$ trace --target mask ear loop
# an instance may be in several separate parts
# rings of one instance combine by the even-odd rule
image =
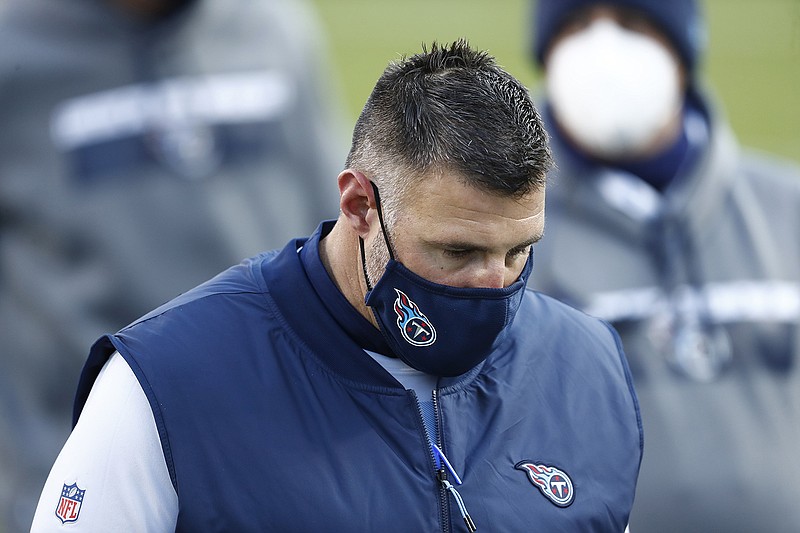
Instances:
[[[359,243],[360,253],[362,266],[362,270],[368,291],[372,291],[373,287],[371,283],[367,274],[364,245],[364,240],[360,236],[358,237]]]
[[[382,234],[386,243],[389,254],[391,260],[395,260],[394,252],[386,231],[383,216],[379,192],[377,187],[374,182],[370,181],[370,184],[373,188],[378,216]],[[364,239],[359,236],[359,245],[363,272],[368,291],[372,291],[373,287],[367,274],[365,255]]]
[[[386,227],[384,222],[379,192],[377,187],[374,182],[370,181],[370,183],[373,189],[376,203],[377,211],[382,233],[384,237],[390,257],[390,259],[395,260],[395,257],[391,243],[385,228]]]

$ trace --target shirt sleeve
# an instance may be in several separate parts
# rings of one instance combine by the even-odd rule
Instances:
[[[137,379],[123,357],[116,352],[104,366],[93,387],[77,424],[56,460],[42,491],[31,528],[31,533],[65,531],[125,531],[160,532],[175,531],[178,513],[178,499],[170,479],[150,405]]]

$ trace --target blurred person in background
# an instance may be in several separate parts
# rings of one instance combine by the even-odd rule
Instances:
[[[260,250],[281,245],[293,235],[312,231],[320,218],[338,214],[338,194],[328,176],[339,171],[347,150],[347,137],[321,51],[320,31],[311,5],[295,0],[7,0],[0,11],[0,471],[0,531],[26,531],[50,466],[69,433],[74,392],[87,348],[99,334],[124,326],[142,313]]]
[[[620,332],[641,404],[646,439],[643,463],[631,523],[631,532],[707,532],[800,531],[800,360],[800,171],[788,163],[741,148],[699,75],[706,29],[696,1],[626,0],[541,0],[534,5],[533,56],[543,72],[544,111],[558,169],[548,192],[546,237],[536,251],[536,270],[530,285],[611,322]]]

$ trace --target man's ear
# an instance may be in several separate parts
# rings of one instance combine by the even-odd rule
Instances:
[[[340,196],[340,208],[342,213],[356,233],[364,239],[369,234],[370,225],[367,219],[369,210],[376,209],[376,203],[372,186],[368,178],[362,173],[353,169],[345,169],[338,175],[338,184]]]

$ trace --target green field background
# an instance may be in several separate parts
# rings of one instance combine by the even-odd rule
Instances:
[[[475,46],[489,50],[503,66],[530,87],[535,87],[539,76],[528,54],[530,9],[528,0],[314,0],[325,31],[338,79],[337,83],[347,107],[348,118],[354,121],[373,85],[388,61],[419,50],[421,44],[436,40],[445,42],[464,36]],[[703,61],[702,78],[713,90],[743,144],[775,153],[800,162],[800,0],[706,0],[702,4],[709,23],[708,49]]]

